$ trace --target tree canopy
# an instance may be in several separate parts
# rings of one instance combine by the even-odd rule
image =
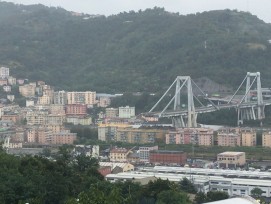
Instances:
[[[79,16],[60,8],[47,7],[40,5],[30,6],[16,5],[5,2],[0,2],[0,65],[11,67],[11,74],[17,77],[28,78],[32,80],[44,80],[59,89],[76,90],[94,90],[100,92],[123,92],[127,91],[136,92],[158,92],[167,88],[178,75],[189,75],[195,78],[206,76],[220,84],[237,87],[241,82],[247,71],[259,71],[264,73],[264,83],[270,81],[271,74],[268,70],[271,65],[270,51],[271,26],[248,13],[226,10],[205,12],[183,16],[176,13],[171,13],[157,7],[136,12],[132,11],[106,17],[83,14]]]

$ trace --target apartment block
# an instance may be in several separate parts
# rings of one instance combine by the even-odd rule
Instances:
[[[262,146],[267,147],[271,147],[271,132],[269,131],[267,132],[263,132],[262,137]]]
[[[45,124],[43,127],[52,131],[52,133],[56,133],[63,132],[65,129],[63,125],[51,124]]]
[[[60,115],[62,114],[48,114],[50,115],[46,115],[45,121],[45,125],[46,124],[62,125],[66,122],[66,115],[64,114]]]
[[[157,129],[137,128],[118,128],[117,131],[116,137],[116,141],[118,141],[128,143],[134,143],[141,144],[154,143],[158,141],[163,141],[165,140],[165,136],[167,132],[167,130],[161,129]]]
[[[99,124],[98,129],[98,139],[102,141],[115,141],[116,139],[117,129],[120,128],[126,128],[131,126],[127,124],[112,124],[108,123],[110,124]]]
[[[34,97],[35,95],[35,87],[34,85],[26,84],[27,85],[19,86],[19,92],[22,96],[27,97]]]
[[[135,116],[135,107],[132,107],[127,106],[123,107],[119,107],[119,117],[122,118],[130,118]]]
[[[96,92],[87,91],[85,92],[67,92],[68,104],[86,104],[88,106],[94,106],[92,105],[96,104]]]
[[[8,84],[7,79],[1,78],[0,79],[0,86],[3,86]]]
[[[180,128],[173,131],[169,131],[166,135],[166,144],[195,144],[203,146],[212,146],[213,144],[213,130],[208,128]]]
[[[201,146],[212,146],[214,143],[214,133],[212,129],[210,129],[200,128],[197,133],[197,144]]]
[[[154,146],[150,147],[139,147],[138,153],[139,151],[139,156],[140,162],[149,162],[150,160],[150,151],[158,150],[158,146]]]
[[[15,85],[16,85],[16,78],[15,78],[11,76],[10,76],[6,79],[8,79],[8,84],[12,86]]]
[[[69,104],[67,105],[66,106],[66,114],[69,115],[87,115],[87,105],[81,104]]]
[[[241,132],[241,145],[244,146],[256,146],[256,130],[250,129],[242,129]]]
[[[92,118],[89,116],[73,116],[71,115],[66,117],[66,121],[67,123],[71,123],[75,125],[86,125],[84,126],[91,125],[92,123]]]
[[[52,114],[57,114],[64,115],[65,113],[65,106],[61,104],[51,104],[49,107],[49,113]]]
[[[50,95],[44,95],[40,97],[39,96],[37,103],[37,104],[42,105],[48,105],[52,104],[53,99],[52,98]]]
[[[46,124],[46,119],[48,115],[48,111],[28,111],[26,115],[27,125],[42,125]]]
[[[0,67],[0,78],[8,78],[9,76],[9,68],[5,67]]]
[[[218,132],[217,138],[218,140],[218,146],[229,146],[233,147],[237,146],[241,146],[241,134],[237,133],[227,132]]]
[[[54,92],[53,97],[53,102],[54,104],[65,105],[68,103],[68,99],[67,92],[65,91],[57,91],[59,92]]]
[[[105,113],[107,118],[113,118],[118,117],[118,112],[119,112],[118,108],[106,108]]]
[[[50,142],[50,144],[56,145],[67,144],[73,144],[76,139],[77,139],[77,135],[76,133],[72,133],[65,131],[64,132],[54,133],[52,135]]]
[[[224,152],[217,155],[217,160],[220,167],[229,168],[235,168],[239,166],[244,166],[246,162],[246,159],[245,152]]]

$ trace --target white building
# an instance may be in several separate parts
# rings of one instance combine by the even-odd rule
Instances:
[[[120,181],[126,181],[131,180],[136,181],[143,178],[154,177],[159,178],[163,180],[168,180],[174,182],[178,182],[184,178],[186,178],[192,181],[199,192],[200,191],[206,193],[209,191],[222,191],[227,193],[231,196],[249,196],[254,188],[260,188],[263,192],[262,196],[267,197],[271,197],[271,180],[264,177],[263,176],[268,174],[267,172],[254,172],[258,179],[253,178],[249,176],[252,172],[240,171],[235,171],[235,178],[224,177],[222,176],[218,176],[214,173],[211,175],[204,175],[200,173],[196,174],[197,169],[189,168],[185,168],[188,172],[193,171],[195,173],[190,173],[178,172],[178,168],[185,169],[180,167],[169,167],[158,166],[154,167],[145,167],[138,171],[130,172],[115,174],[110,174],[106,176],[106,180],[113,182]],[[223,174],[226,175],[228,170],[223,170]],[[209,169],[198,169],[203,172]],[[242,176],[244,178],[239,178],[238,176]],[[216,168],[212,170],[217,170]],[[269,171],[269,176],[271,175]]]
[[[54,92],[53,96],[53,100],[54,104],[65,105],[68,103],[67,92],[63,90],[63,91]]]
[[[141,162],[149,162],[149,152],[154,150],[158,150],[158,146],[155,146],[151,147],[139,147],[139,152],[138,150],[139,154],[139,157]]]
[[[135,107],[131,107],[128,106],[124,107],[119,107],[119,117],[122,118],[130,118],[135,116]]]
[[[9,68],[4,67],[0,67],[0,78],[4,78],[2,79],[6,78],[5,79],[9,77]]]

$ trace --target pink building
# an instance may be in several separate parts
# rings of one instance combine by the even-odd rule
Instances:
[[[87,105],[79,104],[70,104],[66,106],[66,114],[69,115],[87,115]]]
[[[234,147],[236,146],[240,146],[241,142],[241,136],[240,134],[228,133],[218,133],[217,140],[218,138],[218,146],[230,146]]]
[[[205,146],[209,146],[213,145],[213,131],[212,129],[200,128],[180,128],[175,131],[171,131],[167,134],[166,135],[166,144],[196,144]]]

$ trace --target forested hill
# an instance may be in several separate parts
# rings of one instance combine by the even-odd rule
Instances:
[[[271,25],[248,13],[227,10],[207,12],[184,16],[176,13],[170,13],[161,8],[148,9],[144,11],[124,13],[107,17],[103,16],[81,15],[66,11],[61,8],[49,8],[41,5],[31,6],[14,5],[10,3],[0,2],[0,65],[11,67],[11,75],[37,80],[43,80],[60,89],[75,90],[94,90],[101,92],[142,91],[153,92],[162,90],[171,84],[177,75],[190,75],[194,78],[205,76],[219,83],[234,87],[239,85],[247,71],[258,71],[262,73],[264,86],[271,86],[271,45],[268,41],[271,37]]]

